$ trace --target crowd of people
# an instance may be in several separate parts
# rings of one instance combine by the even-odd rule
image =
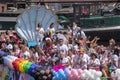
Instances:
[[[92,68],[93,69],[101,70],[103,74],[104,77],[108,77],[109,76],[108,72],[109,73],[108,69],[114,70],[120,67],[120,45],[116,44],[115,40],[114,39],[110,39],[109,41],[109,45],[107,46],[102,45],[98,45],[97,42],[100,38],[99,39],[96,35],[92,40],[89,40],[89,39],[81,28],[74,22],[73,23],[73,27],[70,28],[70,27],[66,30],[55,31],[54,24],[53,22],[47,30],[44,30],[41,23],[39,23],[37,29],[36,27],[37,45],[33,46],[27,47],[27,43],[22,39],[15,33],[14,33],[10,30],[7,31],[0,34],[0,45],[1,43],[0,49],[6,52],[10,53],[10,55],[16,56],[40,65],[41,66],[45,68],[50,69],[54,66],[58,64],[62,64],[65,68],[69,68],[69,69],[73,68],[90,69]]]

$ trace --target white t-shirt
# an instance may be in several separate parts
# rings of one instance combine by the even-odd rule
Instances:
[[[51,29],[53,34],[55,33],[55,28],[53,27],[54,28],[49,28],[48,26],[47,32],[50,32]]]
[[[39,32],[43,34],[44,33],[44,29],[42,27],[41,29],[40,27]]]
[[[62,64],[66,64],[69,60],[69,59],[65,57],[65,59],[64,57],[61,61]]]
[[[67,57],[66,57],[62,59],[61,62],[63,64],[65,64],[69,62],[69,58]],[[71,68],[70,64],[69,66],[65,67],[65,69],[70,69]]]
[[[63,52],[61,53],[67,54],[65,53],[69,50],[68,49],[67,45],[63,44],[62,46],[59,46],[59,49]]]
[[[33,57],[39,58],[37,51],[35,54],[32,54]]]
[[[84,32],[85,31],[80,31],[82,32],[78,32],[76,35],[76,37],[86,38],[86,36]]]
[[[72,57],[69,56],[67,57],[70,61],[71,62],[71,66],[74,66],[74,63],[75,55],[70,56]]]
[[[100,65],[100,60],[96,58],[94,61],[91,59],[90,60],[89,64],[93,62],[93,66],[91,67],[96,67],[96,65]]]
[[[72,55],[71,58],[71,63],[75,63],[74,62],[75,55]]]
[[[118,61],[119,59],[117,55],[113,55],[112,58],[112,62],[115,61],[115,65],[111,66],[114,68],[118,67]]]
[[[108,60],[107,56],[103,55],[99,55],[101,56],[100,59],[100,63],[103,65],[107,65]]]
[[[68,49],[73,49],[73,45],[72,44],[68,44]]]
[[[36,32],[37,42],[42,41],[44,37],[44,33]]]
[[[81,60],[85,62],[84,64],[82,63],[80,63],[81,66],[85,68],[87,68],[87,65],[90,59],[90,57],[86,54],[84,54]]]
[[[75,25],[72,29],[73,33],[73,35],[74,37],[77,33],[79,29],[80,31],[80,27],[76,26]]]
[[[27,51],[26,51],[22,53],[21,52],[20,57],[23,57],[25,59],[29,59],[30,55],[31,54]]]
[[[65,45],[66,43],[67,45],[67,40],[65,36],[63,34],[59,33],[57,35],[58,40],[59,39],[63,39]]]

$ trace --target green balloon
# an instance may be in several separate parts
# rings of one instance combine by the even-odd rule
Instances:
[[[31,67],[32,63],[30,62],[29,62],[23,66],[25,73],[28,73],[28,69]]]

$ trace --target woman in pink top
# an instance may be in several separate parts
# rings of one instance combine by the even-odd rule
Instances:
[[[44,51],[47,51],[52,50],[52,40],[50,38],[46,38],[45,41],[46,39],[45,44],[43,48]]]

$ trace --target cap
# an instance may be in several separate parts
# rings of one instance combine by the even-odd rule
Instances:
[[[52,40],[48,37],[44,39],[47,40],[45,41],[50,40],[50,41]]]
[[[59,39],[60,42],[63,42],[63,39]]]
[[[9,44],[9,46],[8,44],[6,48],[9,49],[13,49],[13,48],[12,44]]]

